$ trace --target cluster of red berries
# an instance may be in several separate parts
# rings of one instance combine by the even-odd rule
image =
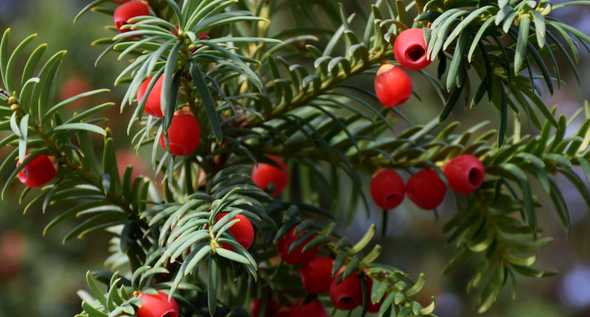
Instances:
[[[411,78],[404,69],[418,71],[428,66],[431,62],[427,56],[427,47],[423,30],[418,28],[411,28],[400,33],[395,40],[393,50],[396,61],[402,66],[398,67],[391,64],[385,64],[380,67],[375,78],[375,91],[378,98],[382,105],[387,108],[397,107],[407,101],[412,95],[413,86]]]
[[[377,171],[371,179],[370,188],[371,195],[377,206],[386,210],[395,208],[401,204],[407,195],[414,204],[423,209],[435,209],[443,202],[447,189],[445,184],[434,170],[429,168],[422,170],[411,176],[406,185],[403,179],[395,170],[387,168],[382,168]],[[449,185],[455,192],[463,194],[470,194],[479,188],[484,181],[485,173],[485,168],[481,161],[475,156],[467,154],[458,156],[448,161],[443,168],[443,172],[447,180]]]
[[[278,253],[282,261],[288,264],[299,266],[299,274],[302,285],[306,292],[313,295],[328,293],[334,307],[341,310],[352,310],[362,305],[363,299],[361,273],[353,272],[345,278],[340,278],[343,269],[334,277],[332,273],[335,260],[331,257],[318,255],[320,246],[314,246],[304,251],[305,247],[314,237],[310,237],[292,249],[293,243],[305,235],[305,231],[299,231],[295,225],[277,242]],[[319,301],[315,300],[308,302],[299,302],[289,307],[283,307],[270,299],[267,304],[264,316],[275,317],[305,316],[322,317],[327,315],[323,306]],[[257,299],[252,302],[251,309],[252,316],[259,316],[261,301]],[[381,304],[369,304],[367,311],[373,314],[379,310]],[[372,283],[370,279],[365,282],[368,290],[371,290]]]

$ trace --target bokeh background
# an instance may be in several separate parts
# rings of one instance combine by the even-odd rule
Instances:
[[[99,269],[108,255],[106,238],[95,234],[85,241],[75,240],[62,245],[60,228],[43,237],[42,228],[51,219],[33,207],[25,217],[16,204],[16,195],[8,195],[8,199],[0,202],[0,316],[31,316],[54,317],[72,316],[79,311],[80,302],[75,292],[84,287],[84,273],[90,269]],[[505,292],[496,307],[484,316],[495,317],[590,317],[590,212],[576,192],[563,180],[564,195],[570,204],[573,225],[568,233],[560,227],[555,213],[549,209],[540,212],[544,228],[556,239],[539,257],[539,266],[561,272],[557,276],[541,280],[521,280],[517,299],[513,300],[509,291]],[[100,48],[91,47],[92,40],[109,33],[105,27],[112,22],[107,16],[88,15],[77,24],[71,23],[75,13],[88,1],[74,0],[0,0],[0,31],[9,25],[13,30],[14,38],[36,32],[41,40],[48,43],[50,50],[68,49],[69,53],[59,85],[59,95],[64,98],[91,88],[112,88],[112,82],[122,67],[111,55],[95,67],[94,61],[100,53]],[[452,198],[449,194],[439,220],[435,219],[432,213],[419,210],[409,204],[404,204],[393,213],[389,220],[389,234],[384,238],[380,238],[385,250],[382,261],[395,265],[413,274],[425,272],[428,278],[424,300],[431,296],[437,297],[438,305],[437,314],[442,317],[476,317],[474,300],[465,290],[466,276],[459,271],[444,277],[441,272],[453,251],[445,243],[441,225],[454,211]],[[582,79],[580,85],[576,85],[572,73],[565,77],[568,82],[554,96],[545,98],[549,105],[557,105],[559,113],[573,114],[590,95],[590,59],[587,54],[582,56],[578,67]],[[423,96],[422,101],[413,100],[401,109],[411,122],[420,123],[428,121],[439,112],[441,105],[430,88],[417,81],[417,91]],[[119,158],[123,166],[128,162],[137,166],[146,165],[139,156],[128,150],[129,144],[123,132],[128,116],[115,110],[108,114],[120,148]],[[560,12],[559,18],[590,34],[590,10],[577,8]],[[466,125],[486,120],[496,123],[497,114],[488,107],[481,106],[465,114],[458,110],[455,117]],[[379,210],[373,210],[371,218],[367,219],[363,211],[346,231],[352,242],[359,237],[370,224],[380,222]],[[110,99],[116,101],[121,99],[121,91],[115,87]],[[85,105],[74,105],[69,111],[80,111]]]

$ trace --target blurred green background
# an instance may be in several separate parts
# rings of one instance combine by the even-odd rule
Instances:
[[[84,287],[83,277],[87,270],[101,268],[107,255],[108,239],[95,235],[85,241],[73,241],[63,245],[61,239],[63,228],[52,231],[47,237],[42,237],[42,228],[50,218],[34,208],[24,217],[17,206],[14,194],[8,200],[0,202],[0,316],[32,316],[55,317],[72,316],[79,311],[79,300],[75,292]],[[588,209],[576,192],[563,182],[564,194],[569,203],[574,225],[569,232],[565,232],[558,223],[555,213],[551,210],[542,210],[541,216],[544,227],[556,240],[539,256],[539,266],[561,272],[557,276],[541,280],[522,280],[515,301],[508,290],[491,312],[484,315],[490,317],[590,317],[590,219]],[[74,0],[0,0],[0,30],[10,25],[14,32],[13,38],[37,32],[41,41],[49,43],[50,51],[65,49],[69,50],[60,84],[59,95],[63,98],[91,88],[112,88],[112,82],[122,67],[112,56],[105,59],[95,68],[94,61],[102,49],[89,46],[91,41],[110,32],[104,28],[112,22],[107,16],[88,15],[75,25],[71,22],[78,9],[87,1]],[[424,301],[435,295],[438,301],[438,315],[442,317],[476,317],[474,300],[465,292],[466,275],[458,272],[443,277],[442,270],[453,251],[445,243],[441,225],[454,212],[452,196],[448,195],[445,207],[441,209],[441,218],[437,221],[431,213],[418,210],[410,204],[405,204],[394,212],[389,221],[389,236],[380,239],[385,251],[381,261],[395,265],[413,274],[425,272],[428,278]],[[576,85],[572,75],[566,77],[569,83],[546,102],[550,105],[558,105],[558,111],[567,114],[575,112],[590,95],[589,56],[585,55],[580,60],[581,85]],[[414,99],[401,109],[412,122],[423,123],[437,114],[442,106],[433,92],[416,77],[417,92],[422,96],[422,102]],[[121,150],[119,159],[137,165],[142,163],[138,157],[125,149],[129,147],[124,132],[128,116],[113,109],[109,116]],[[488,107],[481,106],[468,113],[456,113],[455,117],[467,125],[485,120],[496,121],[498,115]],[[560,18],[590,34],[590,10],[574,9],[561,14]],[[380,211],[374,210],[369,220],[361,212],[347,231],[352,242],[358,238],[370,224],[380,222]],[[110,98],[116,101],[121,99],[121,91],[115,88]],[[358,84],[370,85],[370,78],[361,78],[366,82]],[[69,110],[78,111],[82,104]]]

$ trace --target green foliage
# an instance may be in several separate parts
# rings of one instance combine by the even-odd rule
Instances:
[[[381,0],[363,8],[357,3],[356,14],[347,15],[344,7],[321,1],[167,1],[150,0],[153,15],[133,18],[124,33],[96,40],[93,44],[107,46],[96,62],[112,51],[128,64],[115,79],[115,85],[127,85],[120,110],[135,107],[127,130],[136,148],[152,145],[152,165],[163,177],[161,194],[148,178],[133,178],[131,166],[119,176],[112,137],[102,111],[114,103],[99,104],[65,119],[60,111],[70,103],[108,91],[100,89],[54,103],[56,79],[66,52],[58,52],[44,60],[47,44],[27,49],[36,36],[30,35],[10,50],[7,29],[0,43],[0,129],[9,133],[0,143],[12,149],[0,166],[0,170],[13,168],[4,186],[5,192],[27,161],[41,152],[53,156],[60,169],[57,181],[37,191],[23,190],[20,200],[25,212],[36,205],[55,214],[46,230],[71,217],[80,223],[64,237],[64,241],[104,229],[113,235],[109,265],[116,271],[101,290],[93,273],[86,276],[92,295],[84,295],[81,316],[134,316],[135,292],[162,288],[181,300],[184,314],[228,315],[245,306],[250,298],[269,290],[278,291],[293,288],[294,268],[276,262],[275,242],[294,226],[305,233],[290,248],[323,246],[335,259],[334,273],[343,268],[345,276],[357,270],[374,280],[370,301],[384,301],[378,316],[433,316],[434,302],[424,307],[415,299],[426,283],[423,275],[413,282],[401,270],[376,263],[382,247],[372,244],[374,225],[356,245],[341,236],[336,224],[361,209],[369,210],[362,177],[379,167],[391,167],[411,172],[423,167],[439,167],[449,159],[466,152],[482,158],[488,174],[483,187],[470,197],[458,197],[457,214],[443,228],[457,253],[448,269],[477,261],[468,289],[478,291],[480,313],[488,310],[508,283],[515,285],[517,275],[540,277],[549,274],[533,267],[538,250],[549,242],[538,225],[537,212],[542,203],[531,184],[534,178],[552,201],[565,229],[571,224],[566,202],[553,177],[566,176],[590,206],[590,191],[573,168],[579,166],[589,176],[590,117],[586,117],[575,135],[565,137],[566,127],[582,113],[567,119],[544,105],[534,81],[541,77],[549,93],[562,83],[555,55],[564,55],[575,72],[578,44],[589,45],[590,37],[548,16],[551,11],[572,4],[588,4],[579,0],[552,6],[548,2],[514,1],[409,2]],[[390,39],[410,25],[428,27],[429,56],[438,62],[438,77],[423,71],[420,76],[434,87],[445,106],[439,117],[424,125],[413,125],[401,133],[396,123],[403,113],[378,106],[373,93],[353,82],[358,76],[373,76],[378,65],[392,58]],[[160,136],[167,133],[174,112],[186,107],[199,118],[203,130],[200,148],[190,157],[174,157],[157,149]],[[269,162],[268,153],[287,157],[291,166],[291,192],[276,200],[252,184],[250,173],[253,163]],[[485,122],[458,132],[459,122],[445,122],[464,94],[467,108],[475,107],[486,96],[499,111],[499,130],[487,129]],[[296,8],[321,10],[335,26],[329,31],[314,26],[314,14],[305,13],[298,29],[271,28],[274,15]],[[259,233],[255,246],[248,252],[227,231],[242,213],[254,222]],[[147,98],[159,76],[164,76],[162,97],[164,117],[160,119],[142,115]],[[95,0],[82,10],[76,20],[89,11],[112,14],[114,6],[110,1]],[[527,117],[541,133],[521,136],[521,117]],[[145,98],[134,102],[140,85],[151,76]],[[95,134],[104,140],[98,155],[92,141]],[[283,295],[286,302],[293,302],[303,291]],[[479,87],[472,93],[473,74],[480,79]],[[16,72],[17,59],[25,62],[23,72]],[[511,137],[508,121],[515,119]],[[369,291],[364,289],[366,311]],[[219,212],[230,213],[218,221]],[[346,209],[339,205],[347,197]]]

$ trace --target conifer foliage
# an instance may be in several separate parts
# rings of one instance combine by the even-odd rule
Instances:
[[[68,105],[109,91],[101,88],[56,102],[55,91],[61,64],[68,61],[65,50],[50,54],[46,44],[34,45],[35,34],[16,42],[5,29],[0,44],[0,129],[7,134],[0,145],[10,149],[0,169],[10,171],[2,186],[2,196],[17,178],[23,183],[19,200],[25,210],[39,209],[51,216],[46,232],[68,219],[78,224],[62,238],[66,241],[98,233],[113,235],[106,271],[88,273],[80,317],[135,316],[327,316],[335,310],[350,310],[382,316],[434,316],[436,299],[426,303],[417,300],[427,280],[424,275],[410,276],[397,268],[378,263],[383,248],[375,243],[376,224],[358,241],[350,241],[338,228],[354,214],[378,205],[387,216],[406,198],[424,210],[438,207],[447,195],[457,200],[455,216],[442,227],[455,254],[447,270],[475,263],[467,288],[479,298],[479,313],[487,312],[504,289],[514,287],[521,276],[538,278],[551,274],[535,266],[537,250],[551,242],[536,222],[542,199],[548,198],[566,230],[570,224],[568,205],[554,177],[564,175],[590,206],[590,192],[585,180],[573,170],[578,166],[590,177],[590,104],[568,119],[543,103],[541,93],[551,93],[563,83],[556,57],[563,57],[575,73],[579,47],[589,49],[590,37],[550,15],[565,6],[590,4],[583,0],[561,2],[513,0],[484,1],[400,0],[355,1],[350,9],[331,1],[195,0],[93,0],[74,18],[79,24],[85,14],[105,14],[110,33],[92,43],[104,49],[96,62],[113,53],[123,65],[113,84],[125,88],[119,108],[132,114],[126,133],[136,148],[150,148],[152,166],[161,178],[134,177],[133,166],[119,174],[112,133],[103,111],[116,103],[91,104],[82,112],[65,117],[61,110]],[[440,97],[441,113],[425,125],[412,125],[403,132],[395,127],[405,103],[412,95],[413,79],[430,84]],[[454,108],[463,105],[469,109],[478,105],[497,108],[497,130],[486,122],[469,127],[451,120]],[[281,25],[279,16],[297,11],[296,27]],[[351,84],[352,80],[370,76],[374,90]],[[325,16],[332,26],[318,28],[316,11]],[[565,137],[566,126],[581,118],[579,129]],[[542,191],[537,194],[531,187],[538,184]]]

